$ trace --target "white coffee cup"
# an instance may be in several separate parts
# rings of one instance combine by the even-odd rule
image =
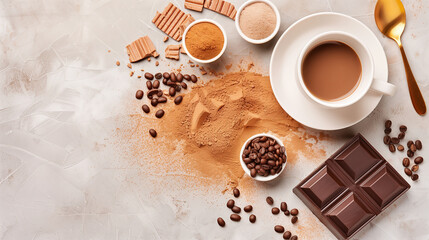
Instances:
[[[349,33],[338,31],[329,31],[316,36],[306,44],[302,50],[298,60],[297,68],[298,78],[302,88],[309,98],[325,107],[332,108],[340,108],[349,106],[355,103],[364,97],[367,93],[369,89],[391,96],[396,92],[396,87],[392,84],[374,79],[374,65],[372,55],[366,46],[357,38]],[[361,78],[355,90],[349,95],[336,101],[330,101],[321,99],[312,94],[305,85],[302,74],[302,65],[307,54],[316,47],[327,42],[340,42],[346,44],[354,50],[360,59],[362,69],[361,70]]]

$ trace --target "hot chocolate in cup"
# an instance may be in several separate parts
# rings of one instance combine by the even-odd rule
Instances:
[[[319,104],[325,107],[332,108],[340,108],[349,106],[357,102],[365,96],[370,89],[390,96],[394,94],[396,87],[392,84],[374,79],[374,65],[372,56],[366,46],[356,37],[348,33],[339,31],[329,31],[316,36],[307,43],[302,50],[298,60],[297,68],[298,79],[303,90],[310,99]]]

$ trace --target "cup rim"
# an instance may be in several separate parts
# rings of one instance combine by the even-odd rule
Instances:
[[[183,41],[183,42],[182,46],[189,57],[194,61],[200,63],[209,63],[213,62],[217,60],[222,56],[226,49],[227,43],[227,36],[225,31],[223,27],[217,22],[213,20],[209,19],[201,19],[194,21],[190,24],[187,27],[184,32],[182,37]],[[210,59],[205,60],[199,59],[191,55],[187,49],[186,44],[186,35],[191,27],[202,22],[207,22],[211,23],[215,25],[220,29],[222,33],[224,38],[224,42],[222,50],[220,51],[218,55]]]
[[[249,0],[241,5],[236,14],[235,21],[235,25],[238,32],[240,36],[248,42],[255,44],[262,44],[267,42],[273,39],[278,32],[281,24],[281,20],[279,11],[278,9],[271,1],[267,0]],[[239,20],[242,10],[247,6],[251,4],[258,2],[262,2],[267,4],[272,8],[275,13],[277,21],[276,22],[276,26],[273,32],[267,37],[263,39],[253,39],[248,37],[242,32],[239,24]]]
[[[353,35],[343,31],[329,31],[317,35],[310,40],[306,44],[303,48],[298,58],[297,68],[298,79],[300,83],[301,87],[310,98],[317,103],[326,107],[331,108],[342,108],[347,107],[354,104],[362,99],[366,95],[370,88],[374,79],[374,65],[372,56],[369,50],[358,38]],[[305,55],[310,51],[310,47],[317,41],[321,38],[330,35],[344,35],[356,41],[364,50],[370,61],[368,65],[371,67],[370,71],[371,79],[365,81],[370,81],[370,83],[361,90],[360,96],[353,100],[349,101],[342,101],[345,99],[354,94],[354,93],[343,99],[336,101],[326,101],[319,98],[313,95],[308,89],[305,84],[303,80],[302,73],[302,65]],[[362,59],[357,52],[357,54],[360,60]],[[317,46],[321,44],[324,42],[320,42]],[[348,45],[347,41],[343,43]],[[315,45],[311,48],[317,47]],[[333,38],[332,41],[336,41]]]
[[[287,150],[282,141],[278,138],[277,137],[267,133],[260,133],[252,136],[247,139],[244,143],[241,149],[239,159],[240,157],[240,162],[241,166],[247,175],[251,178],[255,180],[265,182],[270,181],[280,176],[286,167],[288,161]],[[249,170],[244,162],[242,157],[245,147],[249,141],[250,141],[257,137],[261,137],[264,136],[269,137],[275,140],[280,146],[285,147],[286,162],[282,164],[282,168],[280,172],[274,175],[270,175],[266,177],[264,177],[257,175],[257,176],[253,178],[250,174],[250,170]]]

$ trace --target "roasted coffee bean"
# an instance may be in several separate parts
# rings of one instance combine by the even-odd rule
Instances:
[[[419,166],[418,165],[414,165],[411,167],[411,171],[413,172],[417,172],[419,168]]]
[[[249,216],[249,220],[251,223],[255,223],[256,221],[256,216],[253,214],[252,214]]]
[[[294,216],[298,215],[299,212],[298,209],[295,208],[290,211],[290,212],[292,216]]]
[[[174,99],[174,103],[177,105],[178,105],[182,102],[183,98],[183,96],[178,96]]]
[[[422,148],[422,142],[420,140],[416,140],[415,145],[417,150],[421,150]]]
[[[239,189],[235,188],[234,187],[233,192],[234,197],[238,198],[240,196],[240,192]]]
[[[147,71],[144,75],[145,78],[149,80],[153,80],[154,77],[153,74],[152,74],[148,72]]]
[[[412,180],[414,181],[418,180],[419,176],[418,174],[413,174],[411,177]]]
[[[280,207],[281,211],[285,212],[287,210],[287,206],[286,202],[281,202]]]
[[[402,162],[402,163],[404,167],[408,167],[410,165],[410,161],[409,158],[404,158]]]
[[[250,173],[251,177],[254,177],[252,178],[256,177],[257,173],[256,169],[254,168],[250,170]]]
[[[180,73],[178,73],[177,76],[177,82],[182,82],[183,80],[183,75]]]
[[[170,80],[170,74],[168,72],[164,72],[163,75],[164,78],[168,80],[169,78]]]
[[[391,137],[391,142],[394,144],[398,144],[400,141],[400,139],[395,137],[393,137],[392,139]]]
[[[403,133],[407,131],[407,127],[405,125],[401,125],[399,128],[401,133],[402,131]]]
[[[415,164],[421,164],[423,161],[423,157],[419,156],[415,158],[414,161]]]
[[[173,97],[175,96],[176,92],[175,88],[174,87],[170,87],[169,90],[169,95]]]
[[[188,74],[184,74],[183,78],[188,81],[192,80],[191,79],[190,75]]]
[[[408,168],[405,168],[404,171],[406,175],[411,176],[412,175],[412,171]]]
[[[389,149],[391,153],[392,151],[392,153],[396,151],[396,149],[394,145],[393,144],[389,144]]]
[[[402,152],[403,150],[404,152],[404,146],[402,145],[398,145],[397,148],[397,150]]]
[[[225,225],[225,222],[220,216],[217,220],[218,225],[222,227],[226,226]]]
[[[140,100],[141,99],[143,98],[144,94],[145,93],[141,90],[137,90],[136,93],[135,97]]]
[[[149,130],[150,135],[154,138],[158,135],[157,134],[156,130],[152,129]]]
[[[283,239],[288,240],[290,239],[292,235],[290,231],[285,231],[283,235]]]
[[[167,85],[168,79],[165,79],[165,77],[162,81],[163,84],[166,85]]]
[[[162,92],[161,90],[157,89],[153,89],[149,91],[148,90],[147,97],[150,99],[154,98],[153,97],[153,95],[157,95],[160,91]]]
[[[159,72],[155,74],[155,78],[157,79],[161,79],[163,75],[161,75],[163,74]]]
[[[407,151],[407,156],[411,158],[414,156],[414,152],[413,152],[410,150]]]
[[[272,197],[268,196],[266,199],[266,201],[269,205],[273,205],[274,201]]]
[[[272,214],[276,215],[280,213],[280,209],[276,207],[273,207],[271,211],[272,213]]]
[[[237,206],[233,206],[231,210],[232,210],[232,212],[236,213],[240,213],[241,212],[241,208]]]
[[[291,237],[290,240],[298,240],[298,236],[295,235]]]
[[[228,208],[232,209],[235,205],[235,201],[232,199],[228,200],[228,201],[226,205]]]
[[[177,80],[176,74],[172,72],[171,74],[170,72],[170,79],[172,82],[176,82]]]
[[[166,85],[174,88],[176,85],[176,83],[171,81],[172,80],[167,80],[167,81]]]
[[[413,153],[417,151],[417,149],[415,145],[416,144],[412,144],[410,147],[410,149]]]
[[[288,210],[287,210],[283,213],[287,216],[291,215],[290,214],[290,211]]]
[[[252,205],[248,205],[246,206],[242,209],[246,212],[251,212],[253,209]]]
[[[159,90],[156,95],[159,97],[162,97],[163,95],[163,91],[161,90]]]
[[[154,89],[158,89],[160,85],[160,84],[159,80],[155,80],[152,85]]]
[[[414,145],[414,142],[410,140],[410,141],[407,142],[407,147],[410,148],[413,143]]]
[[[279,233],[283,233],[285,229],[284,228],[284,227],[280,225],[276,225],[274,228],[275,232]]]
[[[386,128],[384,131],[385,134],[390,134],[391,132],[391,128]]]
[[[158,99],[157,98],[153,98],[151,101],[151,105],[155,107],[158,105]]]
[[[160,97],[156,100],[158,100],[158,103],[166,103],[167,102],[167,98],[165,97]]]
[[[187,88],[187,84],[185,82],[181,82],[180,84],[182,88],[186,90]]]
[[[180,92],[181,90],[181,85],[179,84],[175,86],[175,88],[176,92]]]
[[[291,223],[294,224],[298,221],[298,217],[297,216],[293,216],[291,219]]]
[[[189,77],[191,77],[191,81],[194,83],[198,82],[197,81],[197,77],[193,74]]]
[[[154,87],[153,86],[151,81],[147,81],[146,84],[148,90],[150,90]]]
[[[398,139],[404,139],[405,138],[405,134],[406,133],[402,132],[398,134]]]
[[[392,121],[390,120],[386,120],[385,123],[385,128],[391,128],[392,124]]]
[[[390,144],[391,140],[391,138],[390,137],[386,135],[385,137],[384,135],[383,141],[385,145],[386,143],[386,145]]]
[[[162,118],[163,117],[165,113],[164,110],[161,109],[159,110],[155,113],[156,118],[157,117],[158,118]]]
[[[237,222],[241,220],[241,216],[237,214],[232,214],[231,213],[230,218],[232,221],[236,221]]]

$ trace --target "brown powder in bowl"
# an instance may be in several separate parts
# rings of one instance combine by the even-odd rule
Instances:
[[[220,28],[213,23],[205,22],[201,22],[192,26],[188,31],[185,38],[185,42],[188,53],[194,57],[201,60],[208,60],[213,58],[217,56],[221,52],[224,45],[224,37],[222,32]]]
[[[271,35],[274,31],[276,27],[277,20],[276,15],[273,9],[268,4],[261,2],[257,2],[249,5],[244,8],[241,12],[239,19],[239,24],[240,28],[244,35],[254,40],[258,40],[266,38]]]

